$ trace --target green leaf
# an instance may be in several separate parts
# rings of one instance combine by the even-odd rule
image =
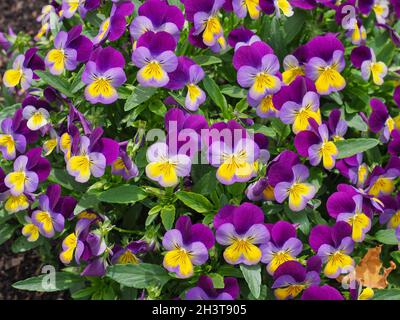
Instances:
[[[82,77],[83,71],[84,73],[85,66],[83,66],[75,76],[74,80],[71,85],[70,91],[74,94],[76,93],[84,87],[85,87],[85,83],[83,83],[81,79]]]
[[[14,232],[17,228],[17,226],[15,225],[5,224],[1,226],[0,227],[0,245],[2,244],[11,238]]]
[[[217,57],[209,55],[202,55],[204,56],[199,56],[193,57],[193,59],[198,65],[202,66],[206,66],[215,64],[222,63],[222,60]]]
[[[13,242],[11,246],[11,249],[13,253],[20,253],[28,251],[39,246],[42,242],[41,239],[43,238],[40,238],[36,241],[32,242],[29,242],[26,237],[22,236],[13,241]]]
[[[93,194],[84,194],[80,200],[79,201],[74,210],[74,215],[76,215],[87,209],[91,208],[92,209],[96,209],[100,201],[99,200],[97,195]]]
[[[145,263],[134,265],[130,264],[124,265],[115,265],[108,268],[107,276],[117,282],[127,287],[131,287],[135,288],[142,289],[154,286],[162,287],[171,279],[166,270],[162,267],[158,265]]]
[[[285,40],[286,44],[291,44],[292,40],[301,32],[304,24],[307,18],[307,14],[302,10],[296,10],[294,15],[289,19],[288,18],[285,22],[284,27],[286,34]]]
[[[166,107],[161,100],[155,100],[155,101],[149,104],[149,110],[153,113],[161,117],[165,117],[164,116],[167,111],[167,109]]]
[[[48,179],[51,182],[59,184],[63,187],[69,190],[72,190],[78,192],[82,192],[87,190],[87,186],[84,184],[79,183],[75,181],[73,177],[68,174],[66,170],[62,169],[52,169]]]
[[[263,135],[273,138],[277,137],[276,136],[276,132],[274,129],[261,124],[256,124],[253,126],[255,134],[256,133],[260,133],[265,134]]]
[[[384,244],[391,245],[397,245],[399,242],[395,234],[395,230],[393,229],[386,229],[384,230],[379,230],[375,235],[376,240]]]
[[[400,264],[400,251],[394,251],[390,253],[391,257],[398,263],[396,264]]]
[[[45,274],[20,281],[17,282],[12,285],[15,288],[21,290],[33,291],[42,292],[51,292],[60,291],[68,289],[73,285],[83,280],[80,276],[71,273],[63,272],[55,272],[54,277],[55,282],[52,287],[48,281],[51,280],[52,276],[48,274]]]
[[[149,87],[143,87],[139,85],[140,86],[138,86],[134,88],[132,93],[125,103],[124,110],[128,111],[135,108],[148,100],[154,95],[157,90],[157,88]]]
[[[237,86],[229,85],[224,85],[226,86],[222,87],[221,92],[223,94],[233,98],[240,98],[238,99],[244,98],[247,96],[247,92],[244,89]]]
[[[164,207],[163,207],[161,211],[161,218],[163,225],[164,226],[166,230],[170,230],[172,227],[174,223],[175,219],[175,214],[176,210],[174,206],[173,205],[169,205]]]
[[[0,121],[8,117],[13,116],[16,110],[21,107],[21,104],[19,103],[17,104],[16,104],[2,108],[0,111]]]
[[[215,273],[208,274],[212,280],[214,288],[219,289],[223,289],[225,285],[224,282],[224,277],[219,274]]]
[[[68,97],[73,97],[73,93],[70,91],[69,87],[69,83],[65,80],[64,80],[59,76],[52,75],[52,74],[46,71],[35,70],[34,72],[48,85],[49,85],[56,89]]]
[[[373,301],[374,300],[400,300],[400,289],[386,289],[384,290],[379,290],[374,293]]]
[[[367,138],[361,138],[357,139],[348,139],[340,141],[335,142],[336,145],[338,149],[339,153],[336,159],[341,159],[350,157],[359,153],[361,153],[370,149],[371,149],[379,144],[379,140],[375,139]]]
[[[209,200],[207,198],[200,194],[189,192],[182,191],[178,191],[175,196],[187,206],[199,213],[208,213],[213,210],[213,206]]]
[[[147,193],[143,189],[138,187],[134,185],[126,185],[122,186],[110,189],[98,195],[98,199],[103,202],[112,203],[121,203],[119,204],[135,203],[144,199],[147,197]]]
[[[248,266],[241,263],[240,268],[244,277],[253,296],[257,299],[260,297],[261,289],[261,266],[259,265]]]
[[[203,80],[203,84],[209,96],[212,100],[221,110],[224,115],[226,115],[228,109],[228,105],[226,99],[213,79],[206,75],[204,79]]]
[[[218,274],[219,274],[222,276],[228,277],[243,278],[243,274],[240,269],[233,267],[235,266],[227,265],[222,265],[218,270]]]

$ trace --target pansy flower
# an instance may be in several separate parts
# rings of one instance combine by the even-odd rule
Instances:
[[[197,45],[193,38],[199,38],[202,44],[216,52],[218,52],[226,47],[226,41],[224,37],[224,31],[218,16],[219,11],[224,4],[225,0],[205,0],[200,2],[197,0],[185,0],[184,4],[185,6],[186,17],[189,22],[193,22],[194,26],[191,30],[189,37],[189,41],[194,45]]]
[[[198,85],[199,82],[202,81],[205,75],[203,69],[192,60],[184,56],[178,57],[178,64],[176,70],[168,74],[169,78],[169,81],[166,87],[171,90],[180,90],[186,87],[187,91],[185,102],[185,108],[191,111],[197,111],[200,105],[204,103],[206,99],[206,96],[204,92]]]
[[[240,47],[245,46],[251,45],[252,43],[261,41],[261,39],[252,31],[241,26],[240,28],[234,29],[229,33],[228,38],[228,44],[232,47],[233,47],[236,52]]]
[[[87,12],[91,10],[93,10],[99,7],[100,5],[100,0],[63,0],[62,3],[62,13],[63,17],[68,18],[70,18],[78,11],[82,18],[84,18],[85,17]]]
[[[281,12],[287,17],[291,17],[294,13],[292,6],[289,0],[260,0],[260,5],[263,11],[268,14],[271,14],[275,12],[276,16],[279,17],[281,16]]]
[[[117,142],[108,138],[101,138],[104,130],[97,128],[92,133],[90,137],[82,136],[74,140],[71,153],[71,157],[67,161],[67,170],[70,175],[74,176],[77,182],[84,183],[88,181],[91,175],[97,178],[102,176],[104,174],[106,166],[112,164],[117,159],[118,155],[119,146]]]
[[[370,130],[374,133],[380,133],[380,137],[381,141],[385,143],[389,141],[392,132],[396,129],[400,129],[396,120],[391,117],[385,104],[381,100],[373,97],[370,101],[370,104],[372,111],[368,120]]]
[[[86,84],[85,95],[85,99],[94,104],[96,103],[109,104],[115,102],[118,98],[118,94],[116,89],[126,82],[126,76],[124,70],[125,60],[122,54],[117,50],[111,47],[97,49],[92,55],[91,60],[87,63],[82,76],[82,81]]]
[[[256,175],[257,164],[256,161],[258,160],[260,152],[259,148],[256,142],[247,135],[243,127],[242,127],[233,120],[226,123],[217,123],[210,127],[210,131],[212,138],[208,147],[208,160],[211,165],[218,168],[216,175],[218,180],[222,183],[228,185],[238,182],[246,182]],[[212,136],[214,132],[218,136]],[[227,137],[223,136],[227,133]]]
[[[275,199],[274,193],[273,191],[273,187],[269,185],[268,180],[268,179],[264,177],[249,185],[245,192],[248,199],[252,201],[258,201],[263,199],[264,200],[270,201]]]
[[[85,36],[81,35],[82,31],[82,25],[74,26],[69,32],[60,31],[54,39],[54,49],[50,50],[45,58],[45,62],[51,73],[55,75],[59,75],[63,73],[65,69],[71,71],[75,70],[79,62],[86,62],[89,58],[92,51],[93,43]]]
[[[14,213],[25,210],[29,207],[30,202],[32,202],[32,197],[28,195],[23,194],[23,193],[17,196],[14,196],[4,182],[6,175],[3,169],[0,166],[0,201],[4,202],[4,209],[9,213]]]
[[[144,241],[140,240],[138,241],[134,241],[130,243],[124,247],[118,246],[114,246],[113,250],[113,254],[111,262],[114,264],[139,264],[141,261],[139,255],[149,250],[147,243]]]
[[[39,229],[40,228],[33,223],[31,218],[27,216],[25,219],[27,223],[23,227],[21,232],[23,236],[25,236],[27,241],[30,242],[34,242],[38,240],[40,235]]]
[[[142,86],[151,87],[164,87],[169,81],[169,77],[168,73],[175,71],[178,66],[178,59],[175,54],[174,51],[176,47],[176,40],[168,33],[164,31],[155,33],[150,31],[142,35],[137,42],[137,46],[132,55],[132,61],[140,69],[137,74],[137,80]]]
[[[259,0],[228,0],[232,2],[232,7],[235,14],[240,18],[244,18],[248,15],[249,15],[251,19],[258,19],[260,16],[261,11],[260,2]]]
[[[167,4],[168,2],[161,0],[147,0],[138,8],[138,16],[134,18],[130,26],[130,32],[133,38],[137,40],[147,31],[151,31],[155,32],[164,31],[172,35],[177,40],[179,40],[180,31],[183,28],[185,20],[182,11],[176,6]]]
[[[24,155],[20,155],[14,162],[13,167],[14,171],[10,173],[6,176],[4,181],[6,186],[10,189],[11,194],[14,196],[18,196],[26,192],[29,193],[34,192],[37,188],[39,183],[39,179],[37,174],[33,171],[29,171],[27,168],[28,162],[28,157]]]
[[[304,291],[302,295],[301,300],[345,300],[344,298],[339,291],[335,288],[331,286],[327,285],[317,286],[319,285],[312,285]]]
[[[376,19],[378,23],[385,24],[390,11],[389,8],[389,1],[387,0],[374,0],[374,5],[373,3],[372,10],[374,11]]]
[[[352,201],[350,201],[349,197],[343,197],[340,199],[336,197],[334,201],[340,201],[341,209],[338,209],[343,212],[339,212],[334,218],[336,218],[336,221],[343,221],[348,223],[352,228],[352,239],[356,242],[361,242],[364,240],[366,233],[370,230],[371,226],[371,217],[363,212],[363,199],[361,195],[357,195],[352,197]]]
[[[24,119],[27,120],[27,126],[30,130],[35,131],[39,130],[49,124],[50,119],[50,115],[48,111],[46,109],[42,108],[37,109],[33,106],[29,105],[25,107],[24,106],[23,112],[22,114]]]
[[[128,155],[126,151],[121,149],[118,158],[112,164],[112,170],[111,172],[112,174],[121,176],[127,181],[139,175],[139,171],[137,166],[136,165]]]
[[[314,38],[306,44],[307,58],[307,63],[305,67],[305,72],[306,76],[314,81],[318,94],[325,95],[342,90],[345,86],[346,82],[340,72],[342,72],[345,66],[344,53],[344,45],[332,34],[327,34],[322,36],[318,36]]]
[[[250,88],[248,95],[249,98],[256,101],[260,101],[264,96],[276,93],[281,87],[281,81],[277,74],[279,71],[279,59],[273,54],[268,54],[258,57],[256,51],[253,55],[254,58],[250,65],[243,65],[238,69],[237,80],[240,86],[244,88]],[[241,50],[240,49],[235,53],[234,59],[240,57]]]
[[[93,44],[98,44],[107,39],[112,42],[118,40],[124,33],[126,29],[126,17],[130,16],[134,9],[134,4],[130,1],[121,1],[123,2],[114,3],[111,10],[110,17],[104,20],[100,26],[99,32],[97,36],[93,40]]]
[[[315,196],[317,190],[314,185],[305,182],[309,176],[309,172],[307,166],[300,164],[298,164],[290,168],[289,166],[286,170],[292,170],[292,180],[279,182],[279,183],[275,185],[274,192],[275,198],[277,202],[282,203],[289,197],[289,208],[294,211],[300,211],[304,209],[309,201]]]
[[[212,280],[209,276],[201,275],[198,281],[197,286],[192,288],[187,291],[185,296],[185,300],[236,300],[239,296],[240,288],[237,279],[232,277],[224,277],[224,288],[215,288]]]
[[[362,76],[364,80],[368,81],[372,74],[372,79],[375,85],[382,85],[384,81],[384,77],[388,74],[388,69],[384,62],[376,61],[376,57],[373,49],[367,47],[363,47],[354,48],[351,54],[352,60],[353,61],[357,60],[357,64],[361,62],[361,66],[360,67]]]
[[[322,161],[325,169],[330,170],[335,166],[336,157],[338,154],[338,150],[334,142],[330,140],[329,132],[328,128],[326,124],[322,124],[318,126],[314,119],[310,118],[309,120],[312,130],[307,130],[303,131],[296,135],[294,142],[294,144],[299,154],[304,157],[308,157],[311,165],[316,166]]]
[[[297,77],[298,76],[304,76],[304,68],[300,63],[298,59],[295,55],[288,55],[284,58],[283,63],[284,71],[282,74],[282,80],[284,84],[288,85],[294,81]]]
[[[347,122],[341,118],[342,113],[340,109],[334,109],[330,112],[327,125],[331,136],[334,142],[338,141],[343,140],[348,128]]]
[[[190,114],[177,108],[172,108],[165,113],[164,123],[167,134],[166,141],[171,151],[176,150],[177,153],[187,154],[192,160],[200,149],[202,144],[201,137],[203,130],[207,130],[209,127],[206,119],[203,115],[197,114]]]
[[[150,179],[158,182],[162,187],[172,187],[178,185],[180,177],[184,177],[189,175],[191,170],[191,159],[187,155],[174,152],[172,154],[167,144],[161,142],[151,145],[147,151],[147,159],[149,163],[146,167],[146,174]]]
[[[61,186],[57,184],[52,184],[47,187],[45,196],[49,199],[48,206],[52,212],[58,212],[66,219],[71,220],[74,216],[74,210],[77,204],[77,200],[71,196],[61,196]]]
[[[14,121],[15,117],[13,118],[6,118],[2,121],[1,126],[2,133],[0,135],[0,150],[4,159],[11,160],[15,159],[17,152],[24,153],[26,148],[27,143],[25,135],[18,129],[22,127],[20,123]],[[23,117],[17,117],[20,119]]]
[[[400,225],[400,193],[398,193],[396,197],[386,196],[382,196],[381,199],[385,206],[384,205],[384,210],[379,216],[379,222],[382,224],[386,224],[388,228],[393,229],[397,229]]]
[[[335,279],[341,274],[350,272],[352,267],[354,267],[354,261],[350,255],[352,253],[354,246],[354,242],[351,237],[352,232],[352,228],[347,222],[339,221],[332,227],[325,225],[318,225],[313,228],[310,233],[309,242],[311,247],[322,260],[325,264],[324,271],[325,276],[329,278]]]
[[[45,70],[45,65],[43,59],[35,53],[39,50],[36,48],[32,48],[27,50],[25,54],[18,55],[13,62],[12,69],[7,70],[4,74],[3,78],[3,82],[5,86],[9,88],[13,88],[20,84],[23,90],[27,90],[30,86],[33,79],[39,79],[32,71],[39,70]]]
[[[385,169],[379,166],[376,166],[371,173],[366,182],[367,187],[366,190],[367,193],[372,196],[377,197],[384,195],[389,195],[395,190],[395,186],[396,180],[400,175],[400,168],[389,168]]]
[[[310,125],[308,120],[311,118],[315,120],[319,124],[321,124],[321,117],[319,107],[319,96],[317,93],[310,91],[305,94],[301,104],[291,101],[285,102],[279,112],[279,116],[282,122],[286,124],[292,124],[292,131],[296,134],[309,128]]]
[[[396,155],[400,155],[400,129],[398,130],[393,130],[391,134],[392,138],[388,145],[388,151],[391,155],[395,156]]]
[[[206,225],[199,223],[192,225],[190,218],[186,216],[181,216],[176,222],[175,229],[167,231],[163,238],[163,246],[167,251],[164,257],[163,266],[170,272],[174,272],[178,278],[187,278],[192,276],[194,272],[194,266],[198,266],[203,264],[209,259],[208,250],[212,248],[214,245],[215,240],[212,232]]]
[[[39,229],[40,233],[44,236],[48,238],[52,238],[54,236],[55,232],[59,232],[63,231],[64,227],[64,223],[65,221],[64,216],[60,213],[53,211],[51,204],[51,202],[55,202],[53,198],[50,198],[46,195],[39,195],[39,205],[37,209],[33,211],[32,216],[32,221]]]
[[[279,221],[276,223],[268,226],[271,236],[270,241],[260,247],[262,254],[261,262],[267,264],[267,270],[270,275],[273,275],[277,268],[285,262],[288,261],[296,260],[296,257],[300,254],[303,249],[303,245],[296,235],[296,228],[288,222],[284,221]]]
[[[350,288],[350,290],[349,291],[351,300],[370,300],[373,298],[374,294],[374,293],[373,289],[369,287],[363,288],[362,284],[358,281],[356,281],[356,284],[354,288]]]
[[[319,285],[320,281],[320,277],[319,275],[321,268],[321,261],[319,257],[315,256],[307,260],[307,267],[305,267],[300,263],[296,261],[286,261],[277,268],[273,276],[274,281],[272,287],[275,297],[279,300],[295,299],[302,291],[313,285]]]
[[[342,159],[341,159],[336,162],[336,167],[342,175],[349,179],[351,183],[358,187],[362,187],[365,183],[369,174],[369,168],[367,164],[363,160],[363,153],[359,153],[351,157]]]
[[[268,242],[270,238],[270,234],[264,223],[264,214],[262,210],[254,204],[248,203],[243,203],[238,207],[227,205],[220,209],[218,213],[214,218],[214,226],[216,230],[216,239],[219,244],[227,247],[224,251],[223,255],[226,262],[233,265],[239,264],[252,265],[258,264],[262,257],[262,252],[259,246]]]

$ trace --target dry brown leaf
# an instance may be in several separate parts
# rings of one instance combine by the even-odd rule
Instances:
[[[356,273],[356,279],[361,282],[364,287],[379,289],[383,289],[387,287],[388,283],[387,278],[392,271],[396,268],[396,264],[392,261],[390,261],[390,268],[384,268],[380,258],[381,250],[382,245],[377,247],[368,249],[368,251],[362,259],[355,269]]]

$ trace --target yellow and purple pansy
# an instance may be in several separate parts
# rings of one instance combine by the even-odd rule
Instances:
[[[380,140],[385,143],[389,141],[391,136],[392,132],[396,130],[400,130],[400,116],[394,118],[390,115],[386,106],[379,98],[373,98],[370,100],[370,104],[372,111],[369,117],[368,122],[370,130],[374,133],[380,133]]]
[[[62,16],[66,18],[72,18],[73,15],[78,11],[82,18],[84,18],[85,17],[87,12],[91,10],[93,10],[99,7],[100,5],[100,0],[62,0]]]
[[[172,35],[164,31],[156,32],[149,31],[145,33],[138,39],[136,47],[132,54],[132,61],[139,69],[137,76],[137,80],[142,86],[151,87],[163,87],[169,83],[169,73],[175,71],[178,66],[178,59],[175,54],[174,51],[176,47],[176,41]]]
[[[178,278],[188,278],[192,276],[194,272],[194,266],[199,266],[205,263],[209,257],[208,250],[214,246],[215,239],[211,229],[206,225],[199,223],[193,225],[189,217],[185,216],[182,216],[176,221],[175,228],[168,231],[164,235],[162,243],[164,248],[166,251],[163,262],[163,266],[170,272],[175,273]]]
[[[352,253],[354,246],[354,242],[351,237],[352,233],[352,228],[347,222],[339,221],[332,227],[325,225],[318,225],[313,228],[310,233],[309,240],[310,247],[314,250],[321,259],[325,265],[323,272],[325,276],[332,279],[336,279],[340,275],[349,273],[355,265],[354,261],[350,255]]]
[[[224,288],[215,288],[214,284],[211,278],[205,275],[201,275],[196,286],[192,288],[187,291],[185,296],[185,300],[235,300],[239,297],[240,289],[237,279],[232,277],[224,277]]]
[[[176,186],[179,182],[179,177],[184,177],[189,175],[191,170],[191,159],[185,154],[180,154],[175,152],[171,153],[169,146],[166,143],[158,142],[149,147],[147,151],[147,159],[149,163],[145,169],[147,177],[154,181],[157,181],[162,187],[169,187]]]
[[[117,50],[111,47],[107,47],[105,48],[99,48],[92,53],[91,60],[87,63],[82,76],[82,81],[87,85],[85,91],[85,99],[94,104],[99,103],[106,104],[110,104],[114,102],[118,99],[118,95],[117,88],[126,82],[126,76],[124,71],[125,61],[123,55]]]
[[[214,227],[216,230],[216,240],[220,245],[227,247],[224,251],[223,255],[226,262],[233,265],[241,264],[250,265],[255,265],[259,263],[262,257],[262,252],[259,246],[267,243],[270,238],[270,234],[264,222],[264,213],[258,206],[246,202],[237,207],[230,205],[226,205],[220,209],[218,213],[214,218]]]
[[[267,264],[267,271],[270,275],[274,275],[275,272],[280,265],[287,261],[291,261],[296,260],[296,257],[303,251],[303,243],[297,238],[296,229],[293,225],[286,221],[278,221],[276,224],[267,224],[271,238],[268,242],[260,247],[262,254],[261,262]]]
[[[118,245],[113,248],[113,254],[111,262],[114,264],[139,264],[141,261],[140,256],[144,253],[149,250],[148,244],[142,240],[134,241],[130,243],[124,247],[118,246]]]

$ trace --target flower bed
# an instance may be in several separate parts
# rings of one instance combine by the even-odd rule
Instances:
[[[400,197],[398,190],[400,167],[400,116],[399,55],[400,5],[399,1],[373,0],[338,2],[327,0],[265,0],[253,1],[219,0],[75,1],[50,1],[38,18],[38,32],[33,39],[23,33],[0,34],[0,45],[9,62],[3,77],[3,103],[1,110],[0,159],[0,244],[13,237],[11,248],[15,254],[40,248],[45,264],[40,274],[30,274],[13,285],[17,289],[44,292],[68,290],[72,299],[258,299],[349,300],[368,299],[397,299],[400,295],[396,263],[400,263]]]

